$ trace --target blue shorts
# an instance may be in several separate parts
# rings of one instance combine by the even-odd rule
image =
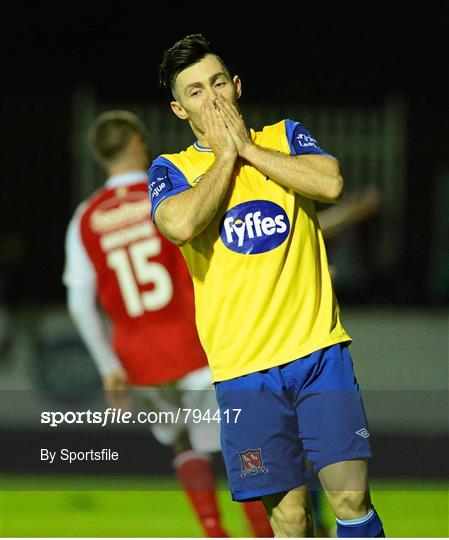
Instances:
[[[221,444],[233,500],[237,501],[254,500],[263,496],[293,489],[307,482],[314,475],[309,469],[311,464],[315,473],[327,465],[347,460],[368,459],[372,456],[365,413],[362,402],[360,389],[354,374],[352,362],[347,345],[337,344],[283,365],[216,383],[216,394],[221,413]]]

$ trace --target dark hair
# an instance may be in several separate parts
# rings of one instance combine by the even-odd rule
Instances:
[[[159,70],[159,82],[161,87],[172,92],[177,75],[186,68],[196,63],[202,59],[208,54],[214,54],[209,47],[209,43],[202,34],[191,34],[178,41],[170,48],[164,52]],[[227,71],[228,70],[221,58],[216,55]]]

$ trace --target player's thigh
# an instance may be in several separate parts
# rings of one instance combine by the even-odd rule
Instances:
[[[281,535],[292,532],[302,536],[310,536],[313,530],[312,509],[310,495],[307,487],[304,485],[286,492],[282,492],[262,497],[262,500],[276,534]]]
[[[351,460],[331,464],[324,467],[319,471],[318,476],[329,502],[337,517],[341,519],[353,519],[367,514],[371,507],[371,503],[368,482],[368,464],[367,460]]]
[[[149,430],[153,435],[157,441],[164,445],[170,446],[179,445],[179,448],[184,448],[185,444],[181,444],[181,440],[186,430],[182,415],[177,413],[182,406],[182,392],[173,385],[161,385],[154,387],[141,387],[133,389],[133,395],[138,413],[140,418],[147,419],[147,423]]]
[[[344,491],[367,492],[368,488],[368,464],[367,460],[349,460],[335,463],[325,466],[317,473],[322,486],[327,491]]]
[[[304,485],[285,492],[276,493],[262,497],[262,501],[267,512],[270,517],[272,516],[273,512],[293,512],[295,508],[310,508],[310,501],[309,492],[306,485]]]

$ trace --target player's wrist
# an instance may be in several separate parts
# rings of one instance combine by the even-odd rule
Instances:
[[[251,157],[253,154],[256,147],[256,145],[252,142],[254,141],[246,141],[240,146],[239,151],[239,156],[247,161],[251,161]]]
[[[215,154],[216,158],[216,160],[222,160],[227,162],[231,160],[235,161],[238,155],[237,148],[228,148],[220,151]]]

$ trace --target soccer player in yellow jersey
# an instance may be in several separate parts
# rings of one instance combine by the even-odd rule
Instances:
[[[337,160],[322,150],[301,123],[285,119],[258,132],[248,130],[236,104],[242,93],[241,81],[210,48],[203,36],[196,34],[180,40],[164,53],[160,71],[161,84],[172,93],[171,107],[176,116],[188,122],[198,141],[181,153],[159,156],[148,171],[153,220],[162,233],[181,248],[194,282],[197,328],[212,371],[221,413],[221,440],[232,496],[237,502],[262,498],[277,537],[308,536],[313,532],[306,486],[311,467],[317,473],[337,520],[337,534],[341,537],[384,537],[382,523],[371,503],[367,479],[367,463],[371,455],[366,419],[348,348],[351,339],[341,323],[329,273],[325,249],[313,201],[334,202],[341,196],[343,181]]]

